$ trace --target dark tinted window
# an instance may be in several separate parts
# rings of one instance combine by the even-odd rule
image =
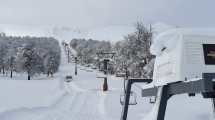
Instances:
[[[207,65],[215,65],[215,44],[203,44],[204,56],[206,66]]]

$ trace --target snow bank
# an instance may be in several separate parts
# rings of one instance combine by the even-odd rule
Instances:
[[[53,103],[53,100],[55,100],[64,93],[62,92],[64,91],[60,90],[60,89],[58,80],[29,80],[31,81],[25,80],[0,80],[0,89],[1,87],[0,96],[0,112],[1,112],[13,109],[22,108],[29,108],[41,106],[48,106]]]

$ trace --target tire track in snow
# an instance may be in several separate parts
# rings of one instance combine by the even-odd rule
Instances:
[[[69,108],[68,109],[67,103],[68,105],[71,101],[73,103],[75,99],[76,95],[77,94],[72,95],[67,93],[65,95],[61,97],[61,99],[56,102],[56,103],[49,107],[45,108],[45,110],[42,110],[45,112],[41,112],[34,118],[31,119],[34,120],[56,120],[54,119],[58,120],[58,118],[62,118],[63,117],[67,114],[69,113],[67,112]],[[38,108],[34,108],[33,110],[37,109]]]
[[[34,118],[30,120],[111,120],[109,119],[108,119],[105,113],[105,107],[104,105],[106,94],[98,92],[87,91],[85,92],[78,92],[74,94],[67,94],[60,102],[55,105],[45,109],[42,113],[37,113],[37,117],[34,116]]]
[[[80,106],[78,110],[75,112],[78,112],[74,114],[74,118],[77,120],[105,120],[105,118],[103,114],[101,114],[100,110],[97,105],[100,101],[100,99],[98,99],[98,93],[89,92],[88,90],[88,92],[84,92],[82,95],[86,96],[86,99],[84,99],[82,104],[80,104]]]
[[[100,112],[100,114],[103,114],[101,115],[106,116],[105,104],[106,96],[108,96],[104,93],[100,93],[102,94],[99,94],[100,98],[99,105],[98,103],[98,108]]]

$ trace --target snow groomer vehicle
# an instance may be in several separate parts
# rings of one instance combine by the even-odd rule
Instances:
[[[141,82],[146,84],[142,85],[142,97],[156,97],[155,106],[153,110],[154,118],[153,120],[165,120],[165,112],[167,107],[168,101],[172,96],[180,94],[187,94],[190,96],[194,96],[197,94],[202,94],[203,98],[207,99],[211,99],[214,107],[215,103],[215,81],[214,83],[215,75],[215,30],[211,29],[186,29],[176,28],[160,34],[155,38],[151,47],[151,53],[156,56],[154,66],[153,79],[129,79],[126,88],[126,97],[124,97],[125,104],[124,104],[121,117],[121,120],[126,120],[127,118],[130,96],[130,91],[133,83]]]

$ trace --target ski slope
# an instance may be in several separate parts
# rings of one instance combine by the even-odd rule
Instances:
[[[45,76],[34,77],[34,80],[27,81],[22,75],[17,77],[23,80],[11,80],[5,76],[0,77],[0,99],[0,120],[120,120],[122,106],[120,104],[119,99],[122,92],[123,80],[112,76],[108,76],[109,92],[102,92],[101,87],[104,80],[96,78],[98,72],[82,66],[78,66],[78,76],[74,75],[74,63],[67,63],[67,59],[63,49],[62,48],[61,65],[58,73],[56,73],[52,79]],[[166,120],[213,120],[212,107],[210,99],[205,100],[200,95],[190,98],[186,95],[179,95],[170,99],[167,108]],[[134,106],[129,106],[128,120],[154,120],[156,105],[149,104],[149,98],[142,98],[140,92],[139,85],[137,84],[132,88],[137,94],[137,100],[138,104]],[[73,75],[74,79],[72,82],[68,83],[63,82],[66,75]]]
[[[31,81],[21,80],[17,81],[11,80],[3,81],[6,82],[10,82],[5,89],[10,89],[9,85],[12,84],[14,91],[11,92],[5,97],[10,98],[22,97],[23,99],[19,100],[14,106],[10,106],[12,107],[4,106],[8,108],[3,110],[0,114],[0,119],[3,120],[63,120],[72,120],[70,119],[79,120],[110,120],[117,119],[106,114],[106,110],[105,101],[109,93],[103,93],[100,88],[102,81],[97,79],[96,78],[96,72],[94,71],[90,73],[86,71],[79,71],[79,76],[75,77],[73,82],[69,83],[64,83],[64,78],[66,75],[70,75],[74,73],[74,64],[67,63],[66,55],[62,52],[62,57],[61,66],[58,73],[54,76],[53,80],[39,80]],[[18,93],[21,93],[28,90],[25,95],[18,96],[14,96],[13,92],[14,92],[18,89],[16,88],[17,82],[21,89]],[[43,100],[39,101],[38,99],[34,101],[37,97],[43,97],[49,100]],[[118,109],[120,114],[120,109],[118,98],[117,99]],[[38,90],[39,93],[35,95],[33,91]],[[34,99],[24,99],[28,96]],[[23,104],[26,102],[31,102],[29,103],[33,105]],[[118,93],[122,90],[115,89]],[[44,83],[47,86],[41,87]],[[50,88],[54,88],[49,91],[46,91]],[[52,95],[54,91],[56,94]],[[52,97],[56,95],[58,97]],[[14,101],[10,101],[11,104]],[[84,69],[89,69],[88,67]],[[121,82],[120,80],[116,82]],[[114,89],[110,87],[110,89]]]

